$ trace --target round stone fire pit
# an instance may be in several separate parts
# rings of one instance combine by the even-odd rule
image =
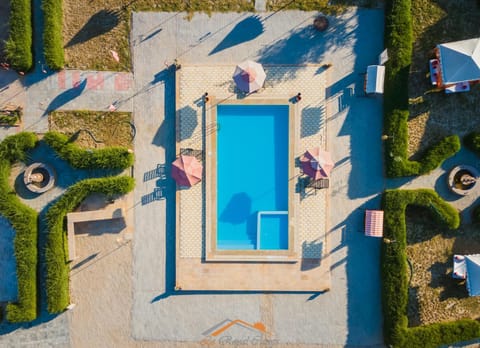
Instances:
[[[448,184],[451,191],[457,194],[462,195],[467,195],[472,192],[477,183],[477,181],[480,175],[477,169],[473,167],[466,165],[460,165],[453,168],[450,172],[448,176]]]
[[[327,29],[329,25],[329,21],[327,17],[323,15],[318,15],[314,20],[313,25],[315,29],[321,32],[323,32]]]
[[[42,163],[34,163],[27,167],[24,173],[24,183],[27,189],[32,192],[37,193],[41,193],[45,192],[49,190],[54,186],[55,182],[55,174],[53,168],[46,164]]]

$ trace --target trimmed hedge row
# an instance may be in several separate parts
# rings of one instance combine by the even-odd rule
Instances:
[[[134,157],[132,152],[126,148],[122,147],[109,147],[101,149],[91,150],[87,150],[83,149],[71,142],[69,138],[65,135],[60,133],[51,131],[46,133],[43,139],[50,147],[52,147],[61,158],[67,161],[74,167],[80,169],[125,169],[133,165],[134,161]]]
[[[37,250],[38,228],[37,221],[38,215],[36,211],[25,205],[20,201],[11,188],[9,183],[9,179],[11,164],[19,160],[25,160],[26,152],[34,147],[36,143],[36,136],[32,133],[19,133],[19,134],[7,137],[0,145],[0,214],[9,221],[15,231],[14,247],[16,262],[16,271],[18,287],[18,298],[16,302],[7,304],[6,309],[6,319],[11,322],[26,322],[34,320],[37,316],[38,311],[37,306]]]
[[[385,145],[385,154],[386,176],[393,177],[419,175],[425,174],[436,168],[446,159],[460,150],[460,139],[456,136],[447,137],[438,144],[430,148],[422,159],[417,162],[408,160],[407,152],[408,142],[408,130],[407,121],[409,116],[408,107],[408,81],[411,62],[413,42],[411,10],[411,0],[391,0],[386,2],[385,19],[385,46],[389,51],[389,59],[386,64],[384,103],[384,133],[390,136]]]
[[[42,8],[44,15],[44,27],[43,38],[45,59],[48,66],[52,69],[58,70],[63,68],[65,63],[64,58],[64,53],[62,32],[63,20],[63,0],[42,0]]]
[[[407,306],[408,302],[408,274],[407,259],[405,249],[407,244],[406,233],[405,210],[408,205],[421,206],[431,208],[439,222],[445,224],[450,228],[457,229],[460,223],[459,213],[451,206],[442,200],[435,191],[428,189],[418,190],[386,190],[383,196],[384,222],[384,236],[392,241],[391,243],[383,243],[381,253],[382,297],[384,320],[384,336],[387,344],[392,344],[398,347],[437,347],[442,344],[448,344],[480,337],[480,323],[476,321],[467,319],[451,322],[434,324],[412,328],[408,328]]]
[[[9,30],[9,36],[6,42],[6,56],[12,67],[17,70],[25,72],[31,69],[33,65],[32,40],[32,17],[31,0],[11,0],[10,3]]]
[[[46,215],[48,233],[45,254],[47,275],[46,279],[47,301],[47,308],[50,313],[58,313],[64,310],[69,304],[69,275],[68,252],[68,243],[66,231],[64,229],[64,221],[66,214],[72,211],[89,195],[93,193],[102,193],[106,195],[121,194],[125,194],[133,190],[135,183],[133,178],[125,176],[111,177],[88,179],[79,182],[68,189],[65,193],[48,211]]]

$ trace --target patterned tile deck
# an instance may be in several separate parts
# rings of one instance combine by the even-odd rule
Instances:
[[[299,256],[298,262],[291,264],[220,264],[202,262],[205,252],[205,237],[204,224],[205,214],[203,198],[204,185],[200,184],[186,190],[177,190],[177,285],[184,290],[284,290],[292,291],[322,290],[330,288],[329,260],[325,252],[327,243],[326,238],[327,190],[308,191],[302,196],[298,193],[293,193],[295,209],[298,213],[295,239],[296,251]],[[266,66],[267,80],[263,89],[253,97],[276,97],[289,99],[301,91],[303,99],[297,105],[298,126],[295,130],[296,156],[300,156],[304,150],[316,146],[326,148],[325,97],[326,81],[328,71],[317,65],[313,66]],[[235,66],[183,66],[177,72],[177,154],[181,148],[204,149],[203,141],[205,133],[216,130],[210,125],[203,125],[204,119],[202,96],[206,91],[217,100],[243,98],[236,93],[232,76]],[[290,180],[298,180],[296,175]]]

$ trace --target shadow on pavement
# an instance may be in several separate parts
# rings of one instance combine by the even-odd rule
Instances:
[[[42,117],[46,115],[50,112],[56,110],[67,103],[80,96],[85,89],[87,84],[87,79],[83,79],[78,85],[72,88],[67,90],[55,97],[47,107]]]
[[[244,19],[235,25],[235,26],[225,37],[208,55],[212,55],[224,50],[240,44],[246,42],[250,41],[258,37],[264,32],[264,28],[262,20],[260,16],[256,15],[252,15]]]

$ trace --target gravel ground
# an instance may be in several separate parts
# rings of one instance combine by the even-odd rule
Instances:
[[[413,272],[409,292],[409,302],[408,313],[410,326],[422,325],[445,321],[450,321],[465,318],[480,319],[480,297],[469,297],[464,281],[460,281],[452,278],[452,259],[454,254],[468,254],[477,253],[480,249],[480,232],[477,225],[466,225],[457,230],[452,231],[441,227],[429,221],[427,223],[421,213],[428,218],[432,216],[424,210],[416,208],[416,212],[409,208],[407,222],[407,238],[408,242],[407,255],[413,267]]]

